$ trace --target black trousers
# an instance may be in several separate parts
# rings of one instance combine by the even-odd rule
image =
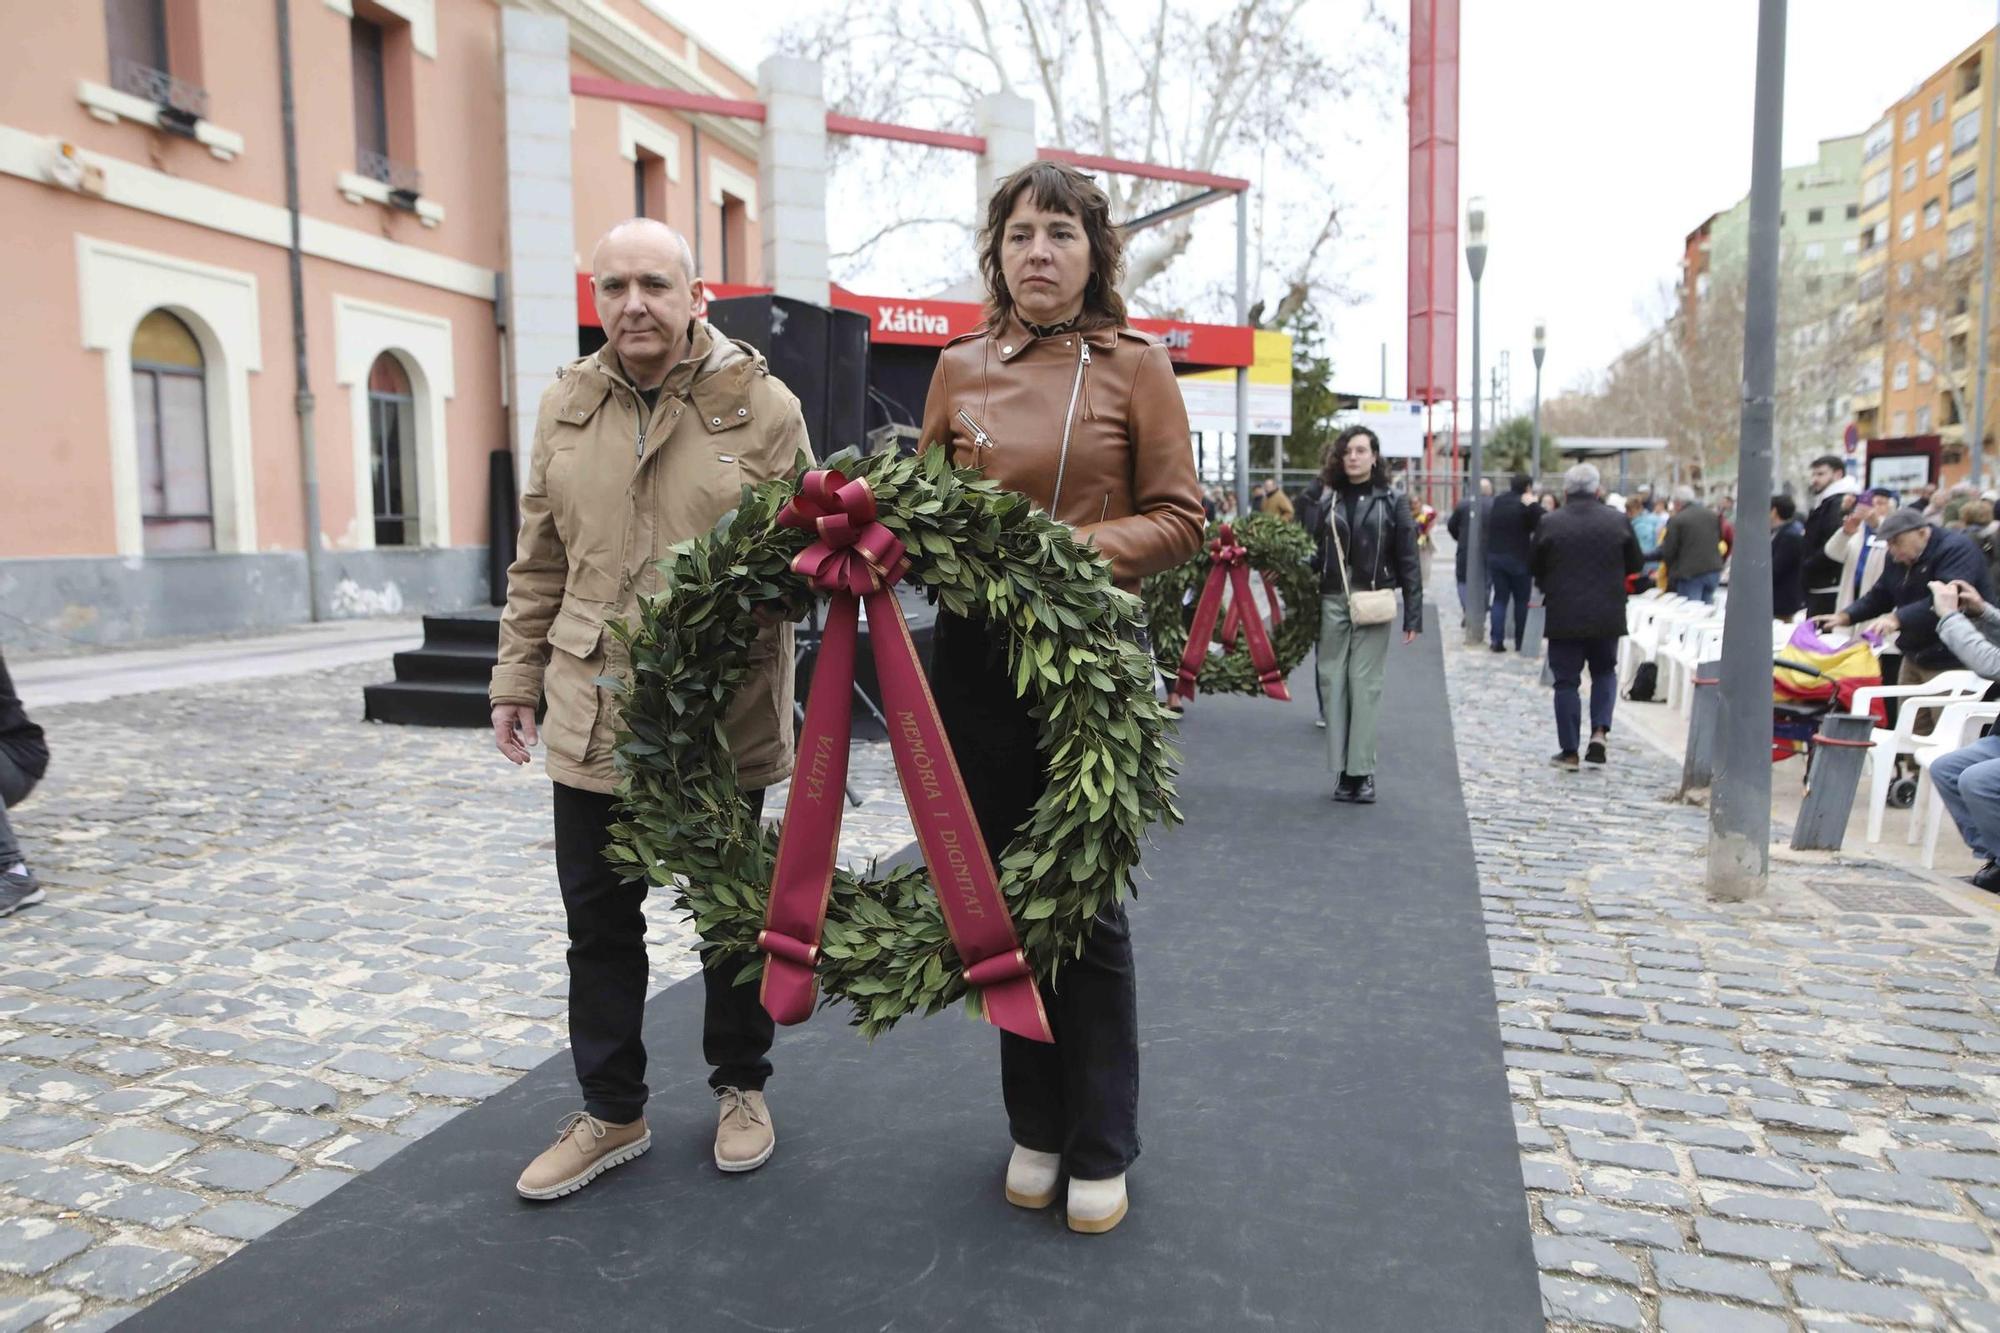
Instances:
[[[1040,991],[1057,1041],[1052,1045],[1001,1033],[1002,1090],[1013,1141],[1022,1147],[1061,1155],[1072,1178],[1105,1180],[1123,1173],[1139,1154],[1136,994],[1129,926],[1123,904],[1113,904],[1099,914],[1081,957],[1063,963],[1055,988],[1043,984]],[[1028,713],[1030,703],[1016,698],[999,639],[989,636],[987,624],[939,612],[929,679],[983,836],[996,861],[1047,784],[1046,766],[1036,746],[1038,724]]]
[[[572,1057],[588,1113],[611,1124],[625,1124],[640,1117],[648,1095],[642,1025],[649,969],[644,940],[646,883],[624,881],[604,856],[614,815],[614,796],[554,784],[554,820],[557,872],[568,923],[569,1007]],[[743,959],[735,958],[704,968],[703,1055],[712,1070],[709,1085],[761,1090],[772,1071],[768,1058],[775,1024],[759,1001],[757,985],[733,985]],[[764,791],[745,794],[754,815],[761,816]]]

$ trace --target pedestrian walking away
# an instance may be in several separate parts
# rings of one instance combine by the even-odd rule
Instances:
[[[1533,578],[1542,590],[1550,669],[1554,679],[1554,709],[1559,748],[1552,761],[1560,767],[1576,769],[1582,760],[1598,766],[1607,762],[1617,689],[1618,640],[1625,634],[1628,578],[1640,572],[1645,561],[1631,522],[1600,498],[1601,477],[1596,466],[1583,462],[1566,473],[1564,504],[1539,526],[1531,554]],[[1581,677],[1587,667],[1591,678],[1589,743],[1581,754]]]
[[[554,802],[556,872],[567,918],[571,1049],[584,1103],[516,1182],[522,1197],[561,1198],[648,1149],[646,1052],[640,1035],[648,981],[643,880],[625,881],[604,857],[615,815],[617,700],[596,678],[626,674],[630,658],[606,622],[637,619],[640,598],[661,592],[659,563],[673,544],[707,532],[738,500],[741,487],[790,474],[808,448],[798,399],[769,372],[761,355],[692,315],[704,292],[685,238],[660,222],[634,218],[607,231],[592,253],[592,287],[608,345],[566,367],[541,401],[490,695],[495,746],[516,765],[530,762],[529,747],[544,740]],[[719,1111],[713,1161],[724,1171],[752,1170],[770,1157],[776,1137],[764,1093],[774,1026],[754,987],[734,985],[736,965],[703,968],[706,1003],[702,1042]],[[764,788],[789,776],[793,764],[791,627],[762,614],[749,674],[726,717],[728,740],[753,819],[761,815]],[[538,737],[534,709],[544,700],[547,712]]]
[[[45,774],[50,760],[44,731],[30,720],[12,682],[4,658],[0,656],[0,917],[10,916],[21,909],[45,901],[45,891],[29,866],[8,813],[26,799]]]
[[[1106,195],[1087,174],[1042,161],[1003,180],[990,200],[978,250],[988,303],[985,327],[948,343],[933,374],[924,412],[921,440],[948,444],[954,462],[1029,498],[1107,558],[1117,585],[1136,594],[1143,576],[1179,565],[1199,552],[1204,528],[1187,414],[1166,347],[1130,327],[1119,289],[1123,244]],[[1125,906],[1109,890],[1080,956],[1064,961],[1060,987],[1041,987],[1054,1043],[1001,1033],[1001,1081],[1012,1147],[1003,1196],[1016,1206],[1039,1209],[1055,1202],[1060,1175],[1067,1173],[1066,1223],[1080,1233],[1108,1232],[1128,1214],[1127,1172],[1139,1153],[1137,1012],[1132,947]],[[1016,695],[1004,636],[984,618],[939,611],[929,681],[988,848],[1004,848],[1049,783],[1032,697]]]
[[[1321,469],[1328,488],[1313,525],[1320,578],[1321,614],[1317,667],[1327,724],[1328,768],[1337,775],[1335,801],[1372,805],[1377,799],[1378,718],[1395,610],[1384,594],[1401,590],[1403,642],[1410,643],[1422,627],[1421,570],[1409,507],[1390,489],[1378,438],[1364,426],[1345,428],[1327,448]]]
[[[1474,614],[1467,606],[1467,540],[1474,498],[1466,494],[1455,507],[1446,522],[1447,531],[1455,543],[1454,565],[1457,595],[1463,623],[1468,623]],[[1493,495],[1493,484],[1491,478],[1481,478],[1478,489],[1480,526],[1483,530],[1490,520],[1490,512]],[[1486,612],[1483,606],[1476,614],[1484,622]]]
[[[1489,641],[1492,652],[1505,652],[1508,611],[1512,606],[1512,639],[1518,649],[1525,631],[1531,587],[1529,556],[1534,531],[1547,512],[1529,499],[1530,477],[1519,472],[1511,477],[1509,493],[1494,498],[1485,530],[1488,578],[1492,593]]]
[[[1680,486],[1673,493],[1675,511],[1665,526],[1658,551],[1666,570],[1670,591],[1694,601],[1713,603],[1723,565],[1723,529],[1720,514],[1699,502],[1692,487]]]

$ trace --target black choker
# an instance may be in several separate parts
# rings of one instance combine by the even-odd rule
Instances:
[[[1070,332],[1074,329],[1076,321],[1073,317],[1058,324],[1052,325],[1037,325],[1023,320],[1024,326],[1035,338],[1046,338]]]

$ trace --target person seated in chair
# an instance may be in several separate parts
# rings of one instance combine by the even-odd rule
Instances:
[[[2000,895],[2000,736],[1988,735],[1932,761],[1931,774],[1940,797],[1968,847],[1981,859],[1982,867],[1969,878],[1976,887]],[[1969,583],[1961,582],[1929,584],[1940,636],[1965,666],[1988,680],[2000,679],[2000,611],[1986,601]]]

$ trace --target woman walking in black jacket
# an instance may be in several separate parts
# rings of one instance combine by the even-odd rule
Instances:
[[[1423,597],[1415,528],[1408,506],[1390,488],[1377,437],[1366,426],[1344,429],[1324,454],[1321,479],[1326,489],[1311,524],[1317,544],[1321,599],[1318,675],[1327,726],[1329,770],[1339,775],[1334,800],[1368,805],[1376,801],[1377,722],[1393,616],[1372,623],[1362,592],[1401,589],[1403,640],[1410,643],[1422,627]]]

